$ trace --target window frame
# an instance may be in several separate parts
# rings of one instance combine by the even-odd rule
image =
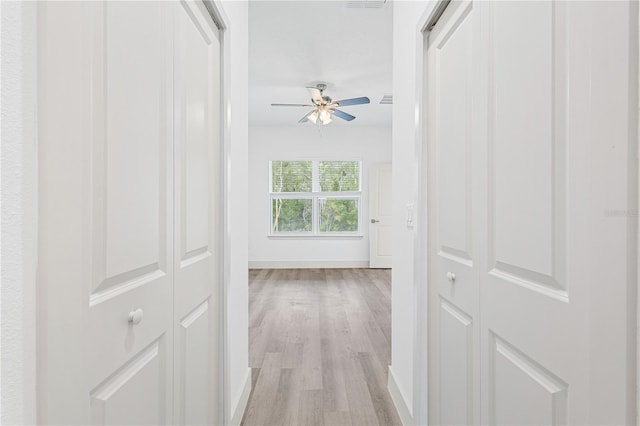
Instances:
[[[269,188],[269,211],[268,238],[296,238],[301,239],[334,238],[345,239],[362,238],[362,177],[363,173],[362,160],[356,159],[344,159],[289,159],[269,160],[269,178],[268,182]],[[297,231],[289,232],[285,231],[273,232],[273,205],[274,199],[312,199],[312,224],[310,232],[301,232]],[[342,199],[355,200],[357,204],[358,214],[358,229],[353,232],[320,232],[320,199]],[[312,162],[312,192],[273,192],[273,177],[272,162],[289,161]],[[359,191],[328,191],[324,192],[320,191],[320,163],[325,161],[344,161],[357,162],[359,166],[358,187],[359,185]]]

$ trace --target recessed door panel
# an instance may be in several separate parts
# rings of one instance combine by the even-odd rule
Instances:
[[[491,424],[502,425],[565,425],[567,409],[567,384],[558,378],[549,371],[504,341],[494,336],[494,345],[492,372],[490,387],[493,391],[490,404]]]
[[[90,393],[92,425],[160,425],[169,424],[168,417],[170,412],[165,404],[168,398],[166,382],[169,377],[167,373],[165,352],[166,348],[165,343],[161,338],[132,359]]]
[[[435,61],[434,78],[436,82],[434,96],[438,113],[434,118],[436,122],[435,136],[436,140],[435,152],[437,173],[436,177],[438,186],[436,207],[438,212],[438,231],[439,251],[448,256],[466,261],[471,261],[471,220],[470,155],[469,150],[471,138],[471,93],[468,81],[472,40],[472,25],[470,15],[470,5],[440,36],[438,41],[434,46]]]
[[[489,162],[490,267],[504,279],[536,289],[541,286],[562,292],[567,286],[564,278],[565,260],[564,246],[566,189],[565,183],[566,75],[565,59],[566,31],[564,5],[554,2],[501,2],[495,5],[493,15],[490,95],[493,102],[490,109]]]
[[[211,408],[210,404],[214,383],[210,382],[212,376],[203,373],[211,369],[210,363],[213,361],[210,347],[203,349],[203,342],[210,342],[211,337],[209,301],[207,300],[200,305],[180,322],[180,335],[176,341],[178,345],[177,350],[181,352],[181,360],[177,377],[182,381],[176,384],[180,389],[179,394],[181,398],[180,407],[176,415],[180,417],[180,424],[191,425],[199,425],[208,424]]]
[[[448,425],[473,424],[473,347],[473,335],[472,318],[444,299],[440,303],[440,364],[441,424]]]
[[[182,88],[180,102],[181,106],[179,119],[182,126],[176,127],[181,133],[180,143],[182,172],[181,177],[182,212],[181,222],[183,237],[182,244],[183,260],[196,254],[208,250],[208,244],[211,202],[209,189],[211,172],[210,168],[212,127],[212,120],[210,60],[212,39],[211,29],[207,32],[192,14],[189,8],[184,6],[178,19],[182,22],[178,25],[182,49],[178,51],[184,64],[189,64],[181,69],[184,80],[179,84]]]
[[[107,2],[96,6],[103,18],[97,19],[94,29],[95,45],[92,113],[91,164],[92,178],[87,182],[91,184],[92,201],[93,281],[92,302],[97,303],[104,299],[121,294],[129,288],[152,282],[166,274],[169,231],[167,217],[170,212],[167,197],[170,176],[167,170],[167,155],[171,145],[166,104],[168,78],[165,68],[166,54],[165,31],[162,27],[164,16],[163,8],[153,3],[133,3]]]

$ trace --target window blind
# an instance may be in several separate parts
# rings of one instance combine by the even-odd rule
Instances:
[[[311,161],[271,161],[271,192],[311,192],[313,187],[313,169]]]
[[[360,191],[360,161],[319,161],[319,169],[320,191],[326,192]]]

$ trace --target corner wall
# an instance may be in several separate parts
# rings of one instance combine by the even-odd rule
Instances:
[[[409,424],[419,421],[416,415],[418,408],[426,406],[426,400],[419,400],[419,395],[413,390],[420,384],[414,378],[424,373],[415,366],[422,364],[416,357],[416,310],[417,286],[425,284],[419,282],[414,270],[424,265],[425,260],[416,258],[418,254],[415,249],[419,233],[426,228],[426,224],[415,221],[414,229],[406,226],[407,204],[414,205],[414,217],[419,218],[417,209],[419,198],[417,193],[418,175],[418,156],[420,151],[416,145],[416,127],[418,78],[417,74],[418,42],[420,35],[417,25],[422,16],[435,7],[436,1],[403,1],[395,0],[394,5],[393,28],[393,85],[394,101],[392,142],[393,146],[393,253],[402,253],[402,256],[394,255],[392,278],[392,363],[390,367],[390,374],[401,400],[394,399],[399,412],[407,413],[402,422]]]
[[[227,251],[225,255],[226,289],[225,319],[226,349],[227,363],[225,372],[226,388],[225,424],[237,424],[242,416],[250,388],[250,371],[248,364],[248,259],[247,251],[248,155],[248,1],[230,0],[221,2],[229,21],[229,29],[225,34],[229,42],[229,62],[224,64],[231,79],[225,84],[229,97],[227,112],[229,138],[226,142],[225,170],[226,174],[224,191],[227,204],[225,238]]]

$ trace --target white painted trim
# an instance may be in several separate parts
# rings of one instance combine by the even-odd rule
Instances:
[[[417,218],[414,228],[414,299],[416,304],[414,313],[413,399],[412,403],[413,415],[416,424],[428,424],[429,402],[428,385],[428,308],[429,304],[428,295],[428,240],[427,186],[428,164],[427,154],[424,144],[426,132],[426,81],[426,62],[425,36],[429,26],[446,7],[447,0],[436,0],[428,3],[425,7],[416,27],[416,100],[415,154],[418,168],[416,174],[417,182],[416,186]]]
[[[334,269],[343,268],[369,268],[369,261],[367,260],[356,261],[340,260],[302,260],[298,261],[249,261],[249,269],[317,269],[330,268]]]
[[[640,424],[640,280],[640,227],[638,227],[636,235],[636,360],[636,412],[636,425]],[[637,136],[640,141],[640,104],[638,109]],[[640,71],[638,71],[638,75],[636,81],[638,84],[638,99],[640,99]],[[638,178],[637,197],[640,202],[640,173]],[[640,28],[640,7],[637,11],[637,20],[638,28]],[[640,53],[636,62],[637,70],[640,70]],[[638,46],[640,46],[640,31],[638,31],[637,38]],[[636,165],[640,171],[640,155],[638,155],[638,164]],[[636,203],[636,211],[640,211],[640,204]]]
[[[231,95],[229,87],[231,78],[230,30],[230,22],[225,12],[222,0],[202,0],[220,32],[221,78],[221,141],[220,164],[221,169],[220,184],[220,193],[222,197],[220,208],[222,209],[220,228],[221,242],[220,277],[220,304],[219,329],[220,333],[219,350],[222,354],[219,364],[221,381],[220,386],[220,417],[223,424],[229,424],[231,410],[230,399],[229,352],[228,325],[228,303],[230,281],[231,259],[231,236],[229,230],[228,208],[230,197],[229,170],[231,146]]]
[[[233,406],[233,414],[230,420],[229,424],[233,426],[240,425],[240,421],[241,422],[248,403],[249,397],[251,393],[252,387],[252,372],[251,368],[248,368],[242,392],[238,398],[238,400]]]
[[[388,389],[389,393],[399,415],[403,425],[414,425],[414,420],[412,414],[408,406],[407,401],[401,389],[395,380],[395,376],[393,372],[393,367],[389,365],[388,376]]]

